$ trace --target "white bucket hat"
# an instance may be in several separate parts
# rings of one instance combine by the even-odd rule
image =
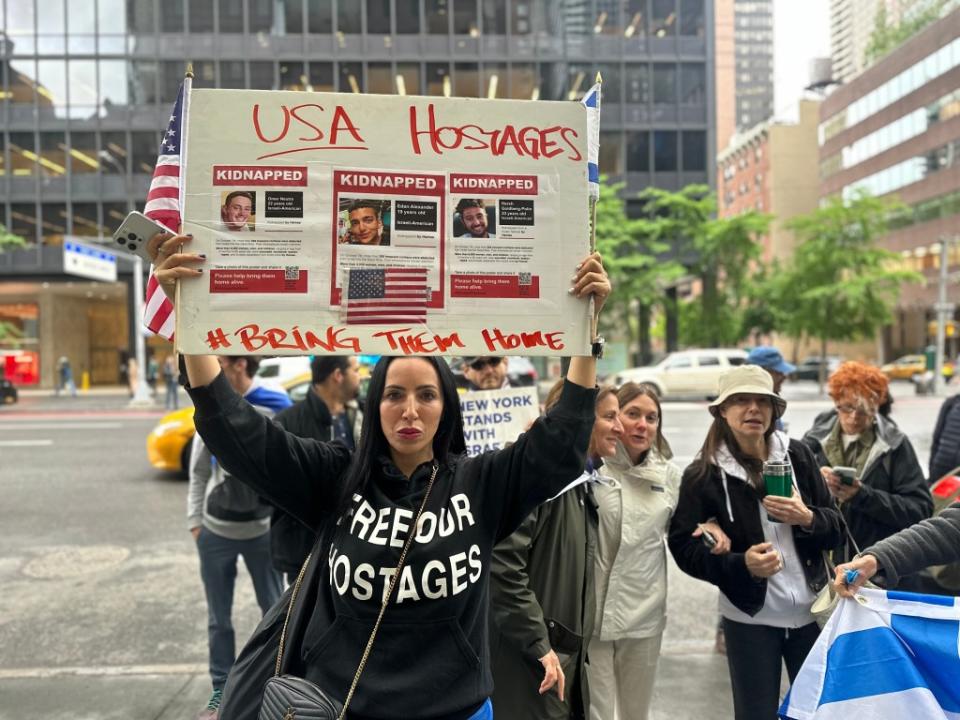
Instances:
[[[765,395],[771,398],[773,403],[775,417],[781,417],[785,410],[787,405],[786,401],[773,390],[773,379],[767,371],[756,365],[742,365],[727,371],[721,375],[718,385],[718,397],[708,407],[710,412],[714,417],[718,416],[720,407],[731,395],[740,394]]]

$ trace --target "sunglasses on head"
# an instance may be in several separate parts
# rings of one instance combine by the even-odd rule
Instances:
[[[481,371],[486,367],[499,365],[502,361],[502,357],[488,357],[484,358],[479,358],[470,363],[469,366],[473,371]]]

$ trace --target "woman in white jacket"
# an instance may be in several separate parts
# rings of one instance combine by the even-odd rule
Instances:
[[[677,502],[681,472],[670,460],[672,453],[662,433],[660,401],[653,387],[628,382],[617,393],[623,434],[614,456],[604,459],[601,482],[594,487],[599,509],[599,537],[595,578],[597,615],[588,651],[588,676],[590,688],[590,716],[592,720],[647,720],[666,617],[666,570],[665,533]],[[729,541],[720,528],[709,522],[703,526],[718,540],[712,552],[721,553],[728,551]]]

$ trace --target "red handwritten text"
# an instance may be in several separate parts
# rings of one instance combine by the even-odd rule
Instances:
[[[565,346],[562,339],[563,331],[547,333],[541,331],[512,333],[504,333],[498,328],[483,329],[481,334],[489,350],[494,353],[501,350],[509,350],[521,348],[547,347],[554,350],[562,350]]]
[[[460,126],[438,125],[435,108],[431,102],[427,109],[427,129],[421,129],[416,106],[409,106],[409,126],[412,148],[417,155],[421,154],[421,136],[426,136],[430,147],[438,156],[452,150],[485,150],[494,156],[513,154],[519,157],[550,158],[565,153],[567,159],[578,162],[583,158],[574,141],[579,135],[573,128],[558,125],[546,128],[527,126],[518,129],[511,124],[499,128],[487,129],[475,124],[468,124]]]
[[[382,337],[386,339],[391,350],[401,350],[405,355],[444,352],[454,346],[464,348],[464,344],[456,331],[448,336],[432,335],[422,332],[413,335],[404,333],[410,333],[411,328],[383,331],[372,334],[374,337]]]
[[[252,116],[254,131],[261,142],[272,145],[287,140],[291,132],[291,126],[295,126],[300,135],[289,140],[302,143],[315,143],[323,141],[322,145],[310,145],[294,147],[272,152],[258,157],[259,160],[280,155],[316,150],[337,149],[342,150],[353,149],[366,150],[365,141],[344,108],[338,105],[329,119],[324,118],[325,109],[317,104],[311,103],[292,106],[280,105],[279,129],[272,131],[272,136],[268,136],[262,119],[261,104],[253,105]],[[341,144],[341,134],[348,135],[345,143]],[[326,128],[326,134],[322,128]]]
[[[289,330],[274,328],[261,329],[258,324],[247,324],[231,334],[236,336],[247,352],[254,353],[266,348],[272,350],[298,350],[304,352],[317,348],[330,352],[337,350],[348,350],[354,353],[360,353],[360,343],[357,337],[343,335],[346,329],[327,327],[322,338],[312,331],[301,331],[297,325]],[[222,338],[224,334],[220,328],[208,334],[208,344],[211,337]]]

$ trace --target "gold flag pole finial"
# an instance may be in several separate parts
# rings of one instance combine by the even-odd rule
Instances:
[[[194,78],[194,73],[193,66],[192,62],[188,62],[186,68],[185,77]]]
[[[598,71],[597,73],[595,82],[599,84],[602,84],[602,80],[601,73]]]

